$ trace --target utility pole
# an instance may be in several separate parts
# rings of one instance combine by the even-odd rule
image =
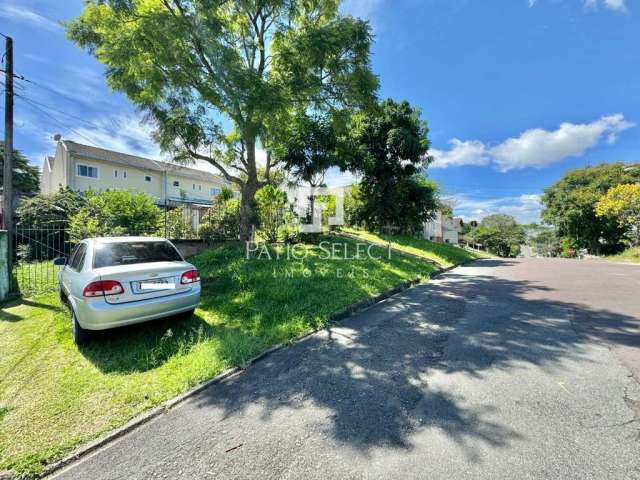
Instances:
[[[12,183],[13,161],[13,82],[14,78],[13,67],[13,38],[6,36],[6,51],[5,56],[6,60],[5,81],[5,130],[4,153],[3,176],[3,229],[7,231],[7,252],[8,256],[7,261],[9,272],[12,272],[13,258],[13,187]]]

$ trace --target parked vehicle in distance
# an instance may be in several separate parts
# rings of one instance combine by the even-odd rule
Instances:
[[[190,316],[199,304],[201,289],[199,273],[193,265],[185,261],[174,245],[166,239],[153,237],[106,237],[100,238],[84,239],[75,246],[69,258],[57,258],[54,263],[63,267],[59,274],[59,289],[61,300],[70,306],[73,338],[78,346],[89,341],[91,331],[108,329],[181,314]]]

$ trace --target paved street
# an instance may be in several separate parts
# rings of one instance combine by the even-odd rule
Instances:
[[[640,479],[640,362],[640,267],[587,261],[525,259],[521,260],[485,260],[454,270],[425,285],[406,291],[334,328],[274,354],[221,385],[217,385],[58,475],[64,479],[229,478],[419,478],[442,479],[473,478],[511,478]]]

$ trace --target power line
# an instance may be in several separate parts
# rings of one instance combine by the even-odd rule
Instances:
[[[35,104],[27,102],[33,109],[37,110],[48,117],[54,122],[63,128],[81,137],[87,141],[92,145],[98,148],[100,147],[94,143],[91,139],[65,124],[46,111]]]
[[[84,123],[89,126],[96,128],[102,128],[102,127],[88,120],[68,113],[64,111],[32,99],[20,94],[15,94],[15,96],[24,101],[29,103],[34,104],[47,109],[58,113],[66,116],[72,119],[80,121]]]

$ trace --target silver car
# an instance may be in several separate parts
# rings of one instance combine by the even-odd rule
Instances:
[[[193,265],[185,261],[173,244],[166,239],[150,237],[107,237],[82,240],[76,245],[68,259],[62,258],[56,259],[53,263],[63,266],[59,274],[60,298],[70,306],[72,317],[72,329],[74,341],[78,344],[86,343],[90,337],[90,331],[108,329],[180,314],[191,315],[199,303],[201,290],[199,273]]]

